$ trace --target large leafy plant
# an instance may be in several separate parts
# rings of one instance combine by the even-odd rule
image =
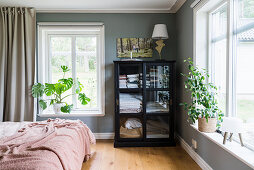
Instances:
[[[188,67],[189,73],[185,74],[182,73],[180,74],[188,79],[185,82],[185,87],[191,94],[191,103],[187,104],[188,103],[182,103],[179,105],[184,105],[186,111],[187,110],[188,110],[188,114],[190,119],[195,123],[195,122],[199,117],[202,118],[206,118],[207,123],[208,122],[208,118],[217,118],[218,120],[218,127],[220,122],[222,122],[222,117],[224,116],[221,110],[219,109],[217,99],[216,100],[217,94],[217,90],[216,86],[211,83],[209,83],[208,78],[209,80],[209,75],[206,69],[199,69],[198,67],[194,67],[191,58],[188,59],[183,61],[188,63]]]
[[[37,83],[32,86],[32,96],[35,98],[39,98],[39,106],[44,110],[46,109],[48,104],[52,105],[55,103],[65,103],[65,106],[61,107],[61,111],[65,113],[70,113],[73,107],[73,104],[70,105],[63,100],[66,99],[66,98],[76,94],[78,95],[78,99],[81,103],[82,105],[86,105],[91,100],[84,94],[86,93],[82,93],[82,89],[85,87],[78,81],[78,79],[74,82],[75,81],[71,78],[65,78],[66,71],[67,72],[71,70],[66,66],[61,66],[61,67],[63,74],[63,78],[58,80],[58,82],[54,84],[46,83],[45,84]],[[75,93],[65,95],[63,94],[69,90],[73,90],[71,89],[75,88]],[[46,100],[42,98],[44,94],[47,96],[52,96],[52,98]]]

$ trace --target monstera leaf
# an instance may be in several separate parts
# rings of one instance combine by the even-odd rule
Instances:
[[[45,85],[38,83],[34,84],[32,88],[32,96],[35,98],[39,98],[39,102],[38,103],[40,107],[44,110],[47,108],[47,104],[52,105],[56,103],[60,103],[64,102],[64,99],[73,95],[78,94],[78,98],[82,105],[86,105],[91,100],[85,94],[81,92],[84,87],[78,80],[74,82],[73,78],[65,78],[66,71],[67,72],[71,70],[67,67],[68,66],[62,65],[61,67],[63,75],[63,78],[58,80],[58,82],[54,84],[50,83],[45,83]],[[61,107],[61,111],[65,113],[70,113],[73,107],[73,105],[68,105],[66,102],[66,106]],[[65,92],[72,89],[74,85],[75,83],[75,93],[68,94],[64,95],[61,95]],[[46,96],[51,96],[50,98],[48,97],[43,100],[42,97],[45,92]],[[46,100],[50,100],[47,103]]]
[[[47,108],[47,104],[46,101],[41,99],[39,102],[40,107],[44,110]]]
[[[69,71],[71,70],[67,67],[69,66],[62,65],[61,68],[64,73],[68,72]]]
[[[55,92],[59,95],[60,95],[65,91],[65,87],[67,87],[63,84],[61,83],[57,83],[53,85],[55,86]]]
[[[44,92],[44,87],[45,89],[44,85],[41,84],[41,83],[37,83],[33,85],[32,88],[32,96],[35,98],[41,97],[42,96]]]
[[[61,107],[61,111],[64,113],[70,113],[73,107],[73,104],[70,105],[66,104],[66,106]]]
[[[45,90],[44,91],[47,96],[52,96],[50,95],[54,94],[55,90],[55,85],[53,84],[45,83]]]
[[[90,98],[89,98],[83,93],[79,93],[78,99],[81,103],[83,105],[89,104],[87,103],[90,102]]]
[[[76,91],[75,89],[76,94],[79,94],[82,90],[84,87],[79,81],[77,78],[76,83]]]
[[[65,91],[66,91],[72,88],[72,87],[74,83],[72,78],[67,78],[69,79],[59,79],[58,82],[63,84],[67,87],[65,87]]]

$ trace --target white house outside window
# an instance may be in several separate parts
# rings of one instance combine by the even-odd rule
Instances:
[[[102,23],[38,23],[38,82],[45,83],[45,82],[56,83],[63,76],[60,67],[62,65],[66,65],[72,70],[66,74],[65,77],[72,77],[75,81],[77,77],[84,86],[84,93],[92,100],[86,105],[81,105],[77,99],[77,95],[67,98],[66,103],[75,105],[71,114],[75,114],[104,115],[105,96],[104,65],[104,27]],[[53,114],[52,108],[50,106],[48,109],[39,114]],[[73,91],[69,91],[70,95]]]

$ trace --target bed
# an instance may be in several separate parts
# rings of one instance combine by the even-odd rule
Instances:
[[[80,170],[84,161],[88,160],[91,154],[90,145],[95,143],[95,138],[90,130],[82,121],[78,120],[50,119],[46,121],[36,122],[0,122],[0,170],[18,170],[16,169],[28,170]]]

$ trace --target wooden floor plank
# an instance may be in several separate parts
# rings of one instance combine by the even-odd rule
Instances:
[[[84,163],[83,162],[82,170],[190,170],[199,170],[201,169],[192,159],[180,146],[172,147],[141,147],[119,148],[113,148],[113,140],[98,140],[96,145],[92,145],[92,156],[90,160]]]

